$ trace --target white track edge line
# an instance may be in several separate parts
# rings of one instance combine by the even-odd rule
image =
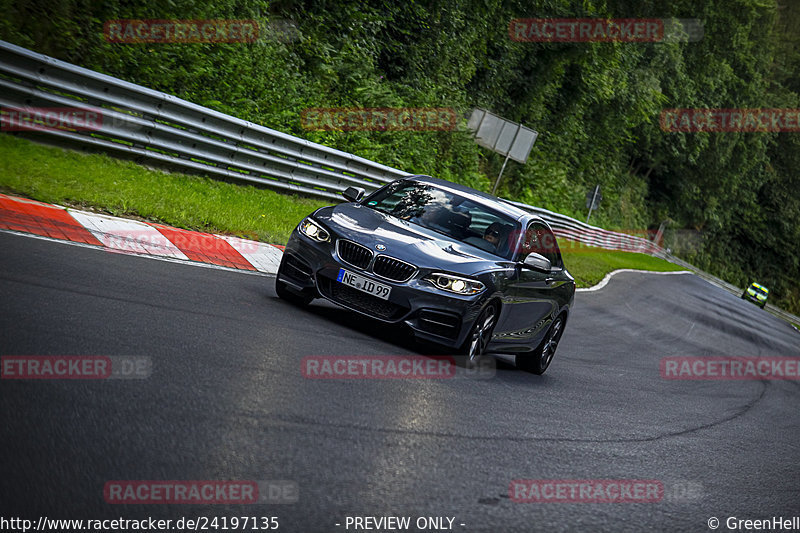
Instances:
[[[580,288],[576,289],[576,292],[592,292],[597,291],[606,286],[613,276],[619,273],[628,272],[643,273],[659,275],[693,274],[693,272],[684,270],[680,271],[654,271],[634,269],[618,269],[609,273],[597,284],[588,288]]]
[[[165,256],[118,251],[111,248],[86,243],[48,237],[36,234],[4,229],[0,228],[0,233],[4,233],[47,241],[76,246],[111,253],[164,261],[174,263],[200,267],[239,273],[268,277],[275,276],[275,273],[237,269],[214,264],[188,260],[183,260]]]

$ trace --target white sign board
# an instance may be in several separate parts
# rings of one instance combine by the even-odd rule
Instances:
[[[468,128],[476,132],[475,140],[478,144],[510,158],[523,164],[526,162],[533,145],[539,135],[536,131],[516,123],[506,120],[483,109],[475,109],[468,122]]]

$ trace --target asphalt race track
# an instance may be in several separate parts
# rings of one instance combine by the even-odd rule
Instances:
[[[347,516],[454,517],[453,531],[708,531],[707,519],[734,517],[745,519],[800,516],[800,382],[784,380],[710,381],[668,380],[660,376],[659,361],[668,356],[800,356],[800,334],[766,312],[691,275],[619,274],[600,292],[580,293],[552,367],[541,378],[500,363],[493,378],[361,380],[313,380],[301,376],[301,358],[311,355],[429,355],[430,348],[413,344],[402,329],[387,329],[323,302],[303,311],[275,298],[273,278],[134,257],[1,233],[0,244],[0,355],[90,355],[150,357],[153,373],[145,380],[3,380],[0,384],[1,433],[0,504],[3,516],[89,519],[278,516],[281,532],[356,531],[344,528]],[[300,488],[297,503],[236,505],[108,504],[102,490],[109,480],[291,480]],[[660,480],[664,497],[653,503],[516,503],[509,498],[509,483],[516,479],[575,480]]]

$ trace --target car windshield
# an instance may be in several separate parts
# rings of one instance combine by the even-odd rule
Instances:
[[[467,198],[427,183],[401,180],[381,189],[365,200],[364,204],[374,209],[422,226],[457,240],[507,259],[513,254],[513,242],[519,234],[519,223],[512,218]]]

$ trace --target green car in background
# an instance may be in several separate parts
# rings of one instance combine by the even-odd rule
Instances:
[[[765,307],[770,290],[755,282],[753,282],[742,294],[741,298],[753,301],[759,305],[762,309]]]

